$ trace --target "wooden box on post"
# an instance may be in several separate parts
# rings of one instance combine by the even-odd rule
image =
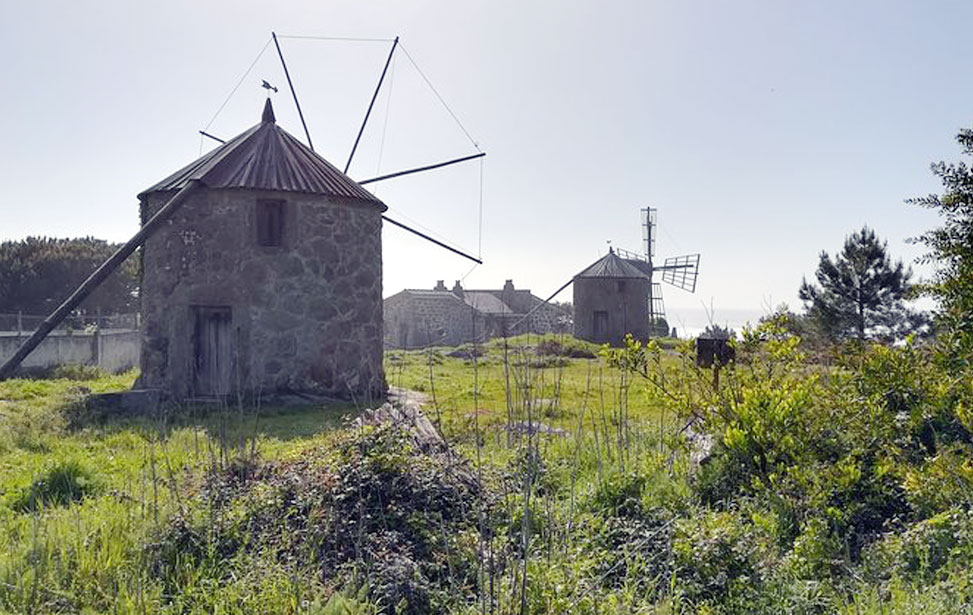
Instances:
[[[696,343],[696,363],[698,367],[705,368],[714,367],[712,366],[722,367],[735,359],[735,349],[729,344],[729,340],[725,339],[703,338],[697,338]]]

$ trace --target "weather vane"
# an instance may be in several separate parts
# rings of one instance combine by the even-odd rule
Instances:
[[[261,87],[267,90],[267,92],[269,97],[271,89],[274,93],[278,93],[278,88],[272,85],[266,80],[262,80],[262,84]]]

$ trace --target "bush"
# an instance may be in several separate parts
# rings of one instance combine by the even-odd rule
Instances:
[[[109,374],[97,366],[87,365],[72,364],[68,365],[57,366],[52,369],[47,377],[51,379],[64,379],[76,381],[84,381],[100,379]]]
[[[20,512],[34,511],[51,506],[64,506],[81,500],[85,497],[97,493],[100,488],[100,484],[89,470],[76,460],[64,460],[56,463],[32,481],[30,485],[19,493],[12,502],[12,508]]]
[[[606,516],[635,518],[640,516],[643,512],[642,497],[647,481],[646,477],[636,474],[624,474],[619,472],[611,474],[599,483],[589,503],[589,507],[592,511]]]
[[[596,354],[583,342],[573,339],[561,341],[554,339],[544,339],[535,346],[534,352],[539,356],[551,356],[573,358],[595,358]]]
[[[673,539],[676,573],[682,594],[693,603],[745,602],[747,598],[758,594],[764,581],[761,562],[765,555],[759,529],[755,526],[733,513],[699,511],[695,518],[677,521]]]
[[[334,448],[307,450],[300,459],[255,467],[236,465],[206,481],[195,503],[196,519],[176,518],[150,550],[157,574],[174,587],[186,566],[218,576],[231,573],[227,564],[244,555],[269,555],[276,561],[290,561],[336,586],[366,586],[368,597],[384,613],[399,615],[442,612],[459,598],[477,593],[474,570],[476,541],[467,538],[478,531],[478,509],[491,506],[492,500],[465,465],[450,454],[425,455],[414,448],[409,433],[392,426],[359,428],[345,433]]]
[[[966,569],[969,562],[970,551],[973,546],[973,520],[966,511],[950,510],[923,521],[917,522],[901,533],[890,533],[882,540],[870,546],[863,555],[864,569],[871,580],[887,580],[896,576],[915,583],[927,584],[937,581],[943,569],[950,563],[960,569]]]
[[[669,512],[662,509],[639,510],[638,515],[614,516],[604,517],[591,541],[593,552],[598,554],[594,570],[602,586],[606,588],[618,588],[627,583],[636,585],[641,593],[659,598],[668,590],[675,564],[672,546],[674,519]]]

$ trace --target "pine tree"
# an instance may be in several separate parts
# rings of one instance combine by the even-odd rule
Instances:
[[[917,327],[921,319],[905,306],[905,298],[911,288],[910,281],[912,273],[900,260],[893,264],[887,252],[887,243],[879,240],[873,230],[866,226],[846,237],[842,251],[833,258],[823,250],[816,273],[817,285],[803,281],[798,295],[804,302],[807,313],[830,338],[837,341],[849,339],[900,339]]]
[[[937,331],[947,358],[957,367],[973,364],[973,169],[962,162],[951,164],[940,162],[932,164],[932,171],[942,181],[944,192],[940,195],[934,194],[907,202],[937,210],[943,218],[943,225],[919,236],[915,241],[926,244],[929,249],[923,260],[936,265],[936,273],[931,283],[923,285],[923,290],[939,302],[939,309],[936,314]],[[973,129],[963,129],[956,137],[966,156],[973,155]]]

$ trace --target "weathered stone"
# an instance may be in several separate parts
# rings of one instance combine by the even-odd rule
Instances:
[[[574,333],[576,337],[598,343],[622,344],[626,335],[630,334],[637,339],[646,340],[649,336],[650,321],[648,300],[651,283],[636,267],[612,252],[594,263],[573,281]]]
[[[87,409],[100,417],[108,418],[116,416],[153,416],[158,412],[160,405],[161,391],[154,389],[137,389],[123,392],[94,394],[87,397],[86,402]]]
[[[414,348],[432,345],[457,345],[475,340],[483,341],[489,338],[505,335],[511,336],[529,332],[540,333],[569,331],[570,318],[568,313],[554,306],[546,304],[526,290],[514,289],[511,281],[503,290],[465,290],[457,283],[451,291],[440,281],[436,288],[428,290],[405,290],[384,300],[384,342],[387,348]]]
[[[299,316],[292,314],[285,310],[281,309],[267,312],[263,323],[267,330],[272,332],[279,333],[293,330],[301,326],[302,320]]]
[[[215,308],[224,306],[232,312],[228,333],[234,353],[232,381],[269,393],[279,387],[346,397],[353,395],[362,398],[382,392],[385,386],[381,360],[382,339],[380,211],[375,207],[360,206],[315,195],[204,189],[188,200],[176,217],[146,242],[143,257],[143,348],[142,365],[144,386],[162,388],[175,397],[192,395],[196,306]],[[296,216],[292,224],[286,222],[283,248],[257,246],[254,213],[257,199],[285,199],[287,215]],[[143,216],[152,215],[173,193],[151,193],[142,198]]]
[[[295,278],[305,272],[303,261],[297,255],[290,255],[285,257],[284,256],[280,269],[280,275],[289,278]]]
[[[251,260],[244,263],[241,269],[241,277],[249,283],[258,284],[262,284],[268,280],[268,267],[262,262],[258,260]]]

